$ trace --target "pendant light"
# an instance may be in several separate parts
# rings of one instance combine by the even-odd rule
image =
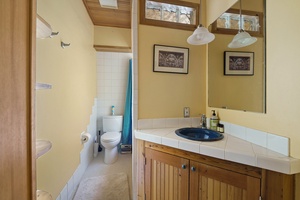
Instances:
[[[187,42],[192,45],[200,45],[207,44],[215,39],[215,35],[209,32],[207,28],[203,27],[201,23],[201,6],[202,8],[201,0],[200,1],[199,19],[199,25],[195,31],[194,31],[192,35],[188,37]]]
[[[240,21],[238,34],[235,35],[231,43],[229,44],[228,45],[229,48],[239,48],[243,47],[248,46],[256,42],[257,40],[257,38],[253,37],[251,37],[251,35],[243,30],[242,27],[242,0],[240,0]]]

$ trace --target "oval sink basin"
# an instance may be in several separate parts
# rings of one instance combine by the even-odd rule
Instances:
[[[208,129],[196,128],[182,128],[176,130],[175,133],[179,136],[187,139],[199,141],[215,141],[220,140],[224,138],[225,137],[221,134],[219,132]]]

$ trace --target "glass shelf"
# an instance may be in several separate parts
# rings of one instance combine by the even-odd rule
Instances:
[[[52,198],[51,194],[48,193],[48,192],[40,190],[37,190],[36,195],[37,193],[37,200],[52,200]]]
[[[35,88],[36,90],[45,89],[52,89],[52,85],[51,84],[41,83],[36,83]]]
[[[52,143],[50,141],[46,140],[43,140],[40,139],[36,140],[36,159],[40,157],[49,151],[52,147]]]

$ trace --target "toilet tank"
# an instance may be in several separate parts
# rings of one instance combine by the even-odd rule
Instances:
[[[119,116],[121,115],[117,116],[104,116],[103,119],[103,132],[121,132],[122,130],[123,120],[123,116]]]

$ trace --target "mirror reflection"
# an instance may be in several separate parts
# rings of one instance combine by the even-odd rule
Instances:
[[[217,21],[212,25],[212,31],[215,35],[215,40],[208,45],[208,103],[210,107],[238,110],[263,113],[265,112],[265,44],[264,29],[265,25],[263,19],[265,18],[264,11],[265,4],[264,0],[243,0],[242,5],[242,14],[253,15],[257,15],[262,14],[261,22],[259,22],[260,34],[254,34],[249,32],[251,35],[257,37],[257,41],[253,44],[249,46],[240,48],[228,48],[228,45],[232,40],[235,34],[237,34],[237,30],[226,29],[226,25],[218,29],[216,25]],[[235,56],[240,56],[239,58],[235,57],[236,60],[241,61],[253,62],[252,68],[248,70],[253,70],[253,73],[246,73],[239,68],[240,65],[245,71],[246,64],[240,63],[231,71],[235,73],[228,73],[224,70],[226,65],[231,65],[231,60],[225,62],[225,55],[228,55],[228,52]],[[239,10],[240,6],[240,2],[238,2],[228,11]],[[251,55],[253,54],[253,58],[249,59],[245,59],[242,55]],[[243,18],[243,23],[247,24],[247,18]],[[219,22],[224,20],[219,18]]]

